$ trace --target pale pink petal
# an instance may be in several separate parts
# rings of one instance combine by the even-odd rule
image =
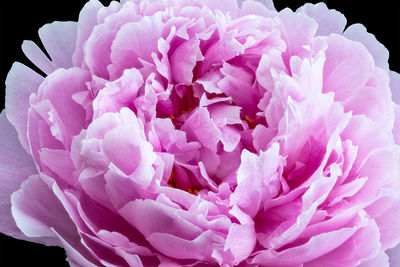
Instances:
[[[294,245],[282,251],[277,251],[272,249],[268,250],[259,251],[252,260],[251,263],[256,264],[262,264],[265,266],[295,266],[307,262],[305,266],[321,266],[321,263],[318,261],[322,255],[326,255],[330,251],[335,251],[336,248],[340,248],[358,231],[362,230],[366,223],[364,217],[359,216],[348,225],[338,230],[324,233],[311,237],[308,241],[303,244],[297,245],[299,246]],[[339,258],[336,254],[335,260],[330,259],[322,262],[325,267],[327,263],[335,262]],[[318,259],[316,263],[308,262],[314,259]],[[330,265],[333,266],[344,266],[338,263],[337,265]],[[353,245],[357,246],[358,242]],[[347,243],[351,245],[351,241]],[[370,244],[366,244],[367,247]]]
[[[236,209],[237,206],[234,206],[233,211],[231,214],[238,218],[241,224],[233,223],[230,228],[225,244],[224,251],[230,251],[234,257],[233,264],[236,265],[248,258],[253,251],[256,245],[257,241],[257,237],[253,222],[251,218],[246,214],[240,211],[240,209]]]
[[[389,259],[390,267],[395,267],[399,265],[400,263],[400,245],[397,246],[397,247],[387,250],[386,252],[389,257]]]
[[[26,236],[30,237],[37,238],[37,241],[49,245],[61,245],[59,241],[55,236],[51,228],[54,228],[64,233],[73,235],[74,228],[73,224],[65,210],[62,208],[61,204],[50,190],[48,185],[37,175],[33,175],[26,179],[19,190],[13,193],[11,197],[12,209],[12,213],[16,223],[19,228]]]
[[[333,33],[342,34],[345,28],[347,21],[343,14],[333,9],[328,9],[325,3],[321,2],[321,3],[314,4],[308,3],[298,9],[297,12],[302,12],[306,14],[310,17],[316,20],[318,24],[318,29],[316,33],[317,36],[328,36]]]
[[[119,210],[120,213],[126,220],[143,234],[148,239],[153,233],[164,233],[173,235],[180,238],[191,240],[195,238],[203,232],[201,228],[190,223],[182,218],[177,214],[175,209],[148,199],[146,200],[136,200],[129,203]]]
[[[343,34],[343,36],[351,40],[359,42],[363,44],[368,50],[374,59],[375,65],[386,70],[390,68],[388,63],[389,57],[389,52],[382,43],[379,42],[373,34],[369,33],[365,27],[361,24],[353,24],[348,27]]]
[[[317,22],[305,14],[301,13],[293,13],[288,7],[279,12],[278,16],[281,21],[282,27],[282,37],[286,43],[287,48],[284,54],[285,63],[288,65],[291,56],[298,55],[305,51],[303,46],[309,45],[312,37],[316,34],[318,27]]]
[[[76,49],[74,53],[72,58],[74,66],[83,67],[83,62],[84,44],[88,39],[94,27],[97,23],[97,15],[100,9],[103,5],[97,0],[91,0],[87,2],[80,12],[78,21],[77,32]]]
[[[367,211],[374,217],[377,224],[380,230],[380,240],[382,245],[382,249],[384,250],[395,247],[396,245],[400,244],[400,200],[388,197],[386,199],[385,197],[375,202],[372,206],[367,208]],[[373,177],[370,178],[373,179]]]
[[[0,231],[5,234],[18,238],[26,238],[17,227],[11,213],[11,194],[19,189],[23,181],[27,179],[31,175],[37,173],[31,157],[26,152],[21,146],[18,140],[17,134],[13,126],[8,121],[3,110],[0,115],[0,127],[1,131],[0,144],[0,175],[1,179],[0,192]]]
[[[363,222],[356,228],[359,228],[355,234],[349,238],[337,248],[329,253],[326,254],[305,265],[309,267],[326,266],[338,267],[343,266],[358,266],[363,261],[375,258],[379,254],[381,249],[379,241],[379,228],[373,220],[367,218],[367,222]],[[326,242],[320,242],[320,246]],[[349,228],[343,228],[344,230]]]
[[[392,132],[394,137],[394,140],[396,144],[400,144],[400,105],[395,104],[395,120],[393,130]]]
[[[389,267],[389,259],[388,255],[384,252],[380,252],[376,257],[362,262],[358,267],[375,267],[380,266],[385,267]]]
[[[218,10],[225,14],[228,14],[234,18],[236,17],[239,10],[238,5],[236,0],[221,0],[217,1],[209,0],[200,0],[198,1],[212,10]]]
[[[76,46],[77,32],[77,22],[61,22],[57,21],[50,24],[45,25],[39,29],[39,35],[44,47],[46,50],[55,66],[59,68],[68,68],[73,67],[72,58]]]
[[[239,2],[243,2],[241,6],[240,15],[241,16],[250,15],[257,15],[265,17],[273,17],[275,14],[275,9],[272,1],[261,1],[247,0],[245,1],[237,1]]]
[[[28,151],[27,130],[28,119],[29,99],[30,95],[37,92],[39,85],[43,82],[44,78],[29,68],[22,64],[18,63],[14,63],[6,79],[6,114],[7,118],[10,122],[17,130],[19,139],[23,147]]]
[[[328,48],[326,52],[326,60],[324,68],[324,92],[335,92],[335,101],[343,101],[348,97],[353,94],[354,90],[365,86],[375,67],[374,66],[373,58],[365,47],[361,44],[347,39],[341,36],[333,34],[328,39]]]
[[[28,40],[25,40],[22,45],[22,49],[27,58],[36,66],[42,71],[46,74],[49,74],[54,71],[57,67],[39,47],[37,44],[32,41]]]
[[[395,103],[400,104],[400,74],[394,71],[390,71],[390,87],[392,94],[392,99]]]

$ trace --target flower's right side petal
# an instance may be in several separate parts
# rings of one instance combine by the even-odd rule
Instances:
[[[400,144],[400,74],[396,72],[392,71],[390,71],[390,87],[392,95],[392,100],[396,103],[395,108],[395,119],[393,131],[392,131],[394,136],[395,142],[396,144]]]
[[[5,105],[7,118],[12,125],[16,128],[18,135],[20,141],[25,150],[29,151],[29,147],[27,137],[27,132],[28,110],[30,105],[29,100],[31,94],[36,93],[44,78],[26,66],[16,61],[13,65],[6,79],[6,101]]]
[[[18,140],[17,134],[14,128],[7,119],[4,110],[0,115],[0,194],[0,232],[21,239],[26,239],[26,238],[16,225],[11,213],[11,203],[10,198],[11,194],[19,189],[23,181],[36,172],[34,164],[31,157],[29,156],[21,146]]]
[[[315,4],[308,3],[298,9],[296,12],[301,12],[306,14],[310,17],[314,19],[318,22],[318,29],[316,35],[319,36],[328,36],[332,33],[342,34],[345,28],[347,21],[343,14],[333,9],[328,9],[325,3],[322,2]]]
[[[390,87],[392,94],[392,99],[395,103],[400,104],[400,74],[394,71],[390,71]]]
[[[389,52],[385,46],[377,40],[377,38],[372,34],[367,32],[366,27],[361,24],[353,24],[347,28],[343,34],[343,36],[351,40],[359,42],[363,44],[371,54],[374,59],[375,65],[385,70],[389,69],[388,61],[389,57]]]

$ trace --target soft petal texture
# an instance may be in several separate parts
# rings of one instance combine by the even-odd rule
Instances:
[[[18,140],[17,133],[6,117],[5,111],[2,111],[0,115],[0,127],[1,131],[0,144],[0,175],[2,178],[0,181],[1,184],[0,189],[0,231],[5,234],[19,238],[24,238],[24,236],[15,224],[14,218],[12,217],[11,210],[11,194],[19,189],[23,181],[24,181],[31,175],[37,173],[32,159],[21,146]]]
[[[318,25],[317,35],[328,36],[333,33],[342,34],[345,28],[347,21],[344,15],[337,11],[332,9],[328,9],[325,3],[321,3],[313,4],[308,3],[298,9],[298,12],[304,12],[309,16],[317,21]]]
[[[18,62],[14,63],[6,79],[6,114],[8,119],[18,132],[18,136],[23,147],[28,151],[28,143],[26,135],[28,118],[29,100],[30,95],[37,92],[39,85],[43,82],[44,78],[24,65]]]
[[[238,0],[124,0],[104,6],[97,0],[91,0],[83,7],[77,22],[55,22],[41,27],[39,36],[49,56],[31,41],[25,41],[21,49],[41,71],[44,77],[18,62],[13,65],[6,82],[6,109],[0,117],[0,231],[17,238],[65,248],[70,266],[312,266],[396,266],[399,259],[400,227],[400,88],[399,75],[388,68],[388,52],[364,26],[355,23],[345,31],[346,19],[339,11],[331,10],[323,3],[305,5],[294,12],[287,8],[277,12],[272,1]]]
[[[379,43],[375,36],[370,33],[368,33],[366,27],[361,24],[354,24],[349,26],[343,34],[346,38],[362,43],[368,50],[374,58],[375,65],[383,69],[388,69],[389,67],[388,63],[389,55],[389,51],[385,48],[383,44]]]

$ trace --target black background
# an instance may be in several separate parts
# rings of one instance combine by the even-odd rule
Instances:
[[[4,82],[13,62],[18,61],[32,67],[31,63],[25,58],[20,47],[24,40],[33,40],[38,44],[40,43],[37,32],[42,25],[56,20],[63,21],[70,20],[77,21],[80,10],[87,1],[81,0],[55,0],[51,1],[35,0],[20,1],[0,0],[0,62],[1,69],[0,74],[1,92],[0,104],[2,110],[4,106],[4,95],[5,87]],[[328,6],[341,12],[346,16],[349,25],[355,23],[363,23],[369,31],[375,35],[379,41],[387,47],[390,53],[389,65],[391,69],[400,72],[400,1],[394,0],[367,1],[362,0],[329,0],[325,2]],[[0,266],[21,267],[68,266],[64,250],[57,247],[50,247],[18,240],[0,234]],[[321,1],[289,0],[275,0],[275,6],[278,11],[288,6],[294,10],[307,2],[317,3]],[[102,0],[103,5],[110,1]]]

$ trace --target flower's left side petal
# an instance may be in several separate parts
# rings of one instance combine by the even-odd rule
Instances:
[[[11,194],[19,189],[23,181],[36,172],[32,159],[21,146],[18,140],[17,134],[14,128],[7,119],[4,110],[0,115],[0,196],[0,232],[18,238],[24,238],[24,236],[17,227],[11,213],[11,202],[10,198]]]
[[[30,105],[29,100],[30,95],[37,92],[39,85],[43,82],[44,78],[26,66],[16,61],[13,65],[6,79],[6,101],[5,105],[7,118],[12,125],[16,128],[18,135],[20,141],[25,150],[29,151],[28,145],[27,134],[28,110]]]
[[[24,182],[19,190],[13,193],[11,197],[12,209],[12,213],[17,225],[27,237],[35,238],[34,242],[42,243],[48,245],[56,245],[64,247],[67,251],[68,257],[77,263],[83,266],[99,266],[99,264],[93,257],[81,242],[81,238],[74,223],[60,201],[51,189],[54,180],[48,177],[41,177],[38,175],[32,175]]]
[[[77,33],[77,23],[68,21],[69,22],[63,22],[57,21],[50,24],[45,25],[39,29],[39,36],[47,52],[51,58],[56,67],[60,68],[68,68],[73,67],[72,59],[75,49],[76,45]]]

